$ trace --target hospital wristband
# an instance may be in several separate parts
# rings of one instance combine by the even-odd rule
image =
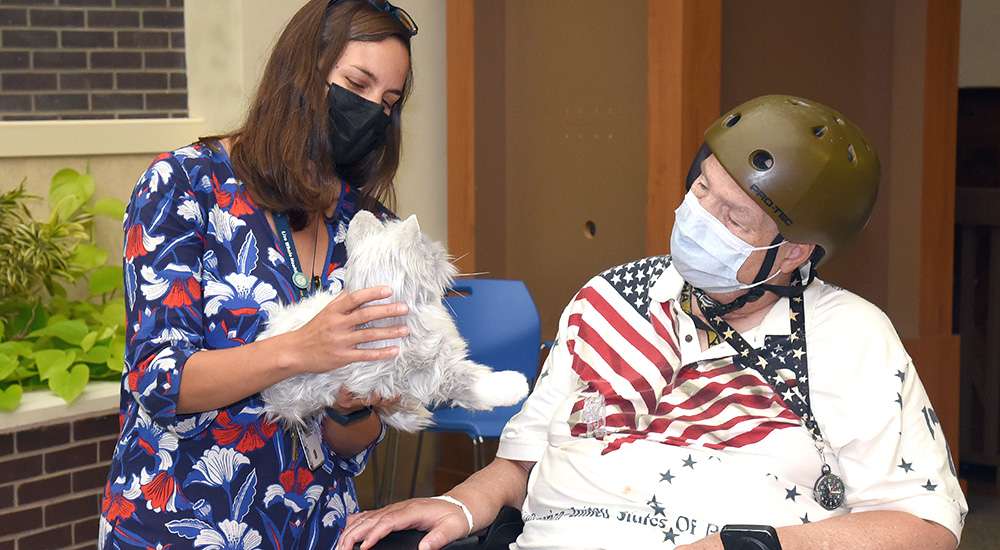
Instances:
[[[456,505],[460,507],[464,513],[468,522],[469,527],[469,531],[467,535],[472,533],[474,526],[473,518],[468,508],[461,502],[449,496],[442,495],[440,496],[435,496],[430,498],[445,501]]]

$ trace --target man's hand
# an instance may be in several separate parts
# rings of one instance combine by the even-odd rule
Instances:
[[[723,550],[720,534],[716,533],[714,534],[689,544],[676,546],[674,550]]]
[[[341,535],[337,546],[338,550],[351,550],[356,542],[361,542],[361,549],[366,550],[391,532],[409,529],[415,529],[429,532],[419,543],[418,550],[437,550],[453,541],[468,535],[469,527],[465,514],[458,505],[439,499],[419,498],[392,504],[378,510],[363,512],[348,516],[345,530]]]

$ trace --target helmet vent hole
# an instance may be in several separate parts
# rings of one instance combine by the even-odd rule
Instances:
[[[773,158],[771,154],[766,151],[758,150],[751,154],[750,163],[757,171],[767,171],[773,166]]]
[[[856,160],[856,156],[855,151],[853,145],[849,145],[848,148],[848,161],[853,164]]]
[[[817,126],[812,128],[812,133],[818,138],[822,138],[825,134],[827,131],[827,127],[825,126]]]
[[[724,122],[724,125],[728,128],[735,126],[740,120],[742,116],[738,113],[730,115]]]

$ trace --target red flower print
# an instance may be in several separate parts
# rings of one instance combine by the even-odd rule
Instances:
[[[201,287],[195,279],[193,277],[185,279],[176,279],[172,281],[170,289],[162,302],[168,307],[185,307],[191,305],[193,301],[201,298]]]
[[[143,227],[139,224],[134,224],[129,227],[125,236],[125,260],[130,261],[139,256],[143,256],[149,252],[145,247],[143,240]]]
[[[142,494],[146,497],[153,510],[162,510],[166,508],[174,495],[175,489],[175,483],[173,477],[169,475],[166,471],[161,471],[148,482],[142,486]]]
[[[221,411],[215,419],[221,427],[213,429],[213,435],[220,446],[232,446],[235,442],[235,450],[245,453],[263,447],[266,440],[273,436],[277,429],[275,424],[259,417],[254,417],[252,421],[245,423],[232,419],[228,411]]]
[[[286,493],[303,494],[315,478],[308,469],[300,468],[293,470],[287,470],[281,473],[279,477],[280,482]]]
[[[111,485],[109,481],[105,488],[104,497],[102,501],[102,512],[109,522],[114,523],[120,519],[129,519],[135,511],[135,505],[120,492],[111,493]]]

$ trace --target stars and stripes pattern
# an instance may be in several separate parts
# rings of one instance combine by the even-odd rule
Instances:
[[[785,404],[796,414],[817,441],[822,441],[822,435],[818,425],[812,414],[809,397],[805,331],[804,299],[800,295],[789,298],[791,334],[777,336],[771,335],[765,336],[765,346],[758,351],[748,343],[727,323],[720,316],[708,317],[708,325],[736,350],[735,362],[740,368],[751,369],[759,373],[777,393]],[[700,290],[694,289],[694,293],[701,300],[704,295]],[[802,282],[799,278],[795,277],[792,284],[796,286]]]
[[[739,368],[728,358],[704,363],[684,365],[678,341],[679,323],[669,303],[650,301],[648,290],[670,264],[666,255],[641,260],[610,269],[594,279],[577,294],[571,307],[568,326],[567,345],[572,358],[572,367],[585,385],[569,419],[572,435],[581,437],[588,435],[582,412],[588,397],[602,395],[605,403],[606,434],[601,439],[607,443],[604,453],[611,452],[630,442],[645,439],[678,446],[696,445],[715,449],[744,446],[761,440],[772,430],[799,426],[799,419],[757,373]]]

